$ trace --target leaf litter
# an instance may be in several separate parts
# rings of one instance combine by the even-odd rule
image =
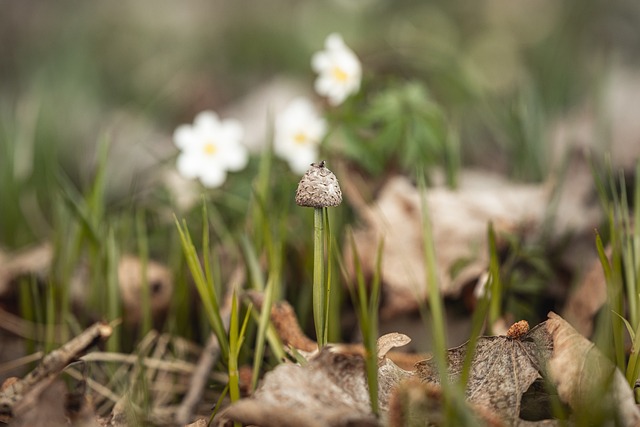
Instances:
[[[514,183],[500,176],[485,172],[467,170],[461,173],[460,186],[454,190],[440,186],[430,188],[425,195],[431,221],[438,268],[437,274],[441,293],[445,296],[458,297],[465,285],[476,282],[487,269],[488,263],[487,223],[492,222],[496,230],[519,234],[523,240],[541,231],[555,203],[558,214],[551,218],[550,230],[554,239],[559,240],[572,233],[582,233],[596,226],[601,217],[599,208],[593,206],[591,182],[587,162],[581,153],[573,153],[568,162],[568,178],[559,184],[554,178],[543,184],[530,184]],[[347,180],[343,185],[347,198],[363,221],[362,225],[354,231],[354,238],[365,275],[372,275],[375,269],[377,243],[383,238],[385,243],[382,256],[383,290],[385,296],[381,310],[381,318],[391,318],[398,314],[414,311],[427,296],[426,275],[424,263],[420,190],[407,178],[400,175],[388,179],[373,202],[365,201],[354,184]],[[345,250],[347,259],[351,251]]]
[[[593,410],[585,411],[585,406],[597,402],[606,416],[617,419],[620,425],[633,426],[640,422],[640,411],[623,376],[599,350],[557,314],[550,312],[548,320],[528,330],[522,321],[510,328],[509,336],[480,336],[473,352],[465,394],[469,410],[484,424],[512,426],[547,426],[584,420],[585,414],[592,416]],[[387,357],[389,349],[407,344],[411,339],[403,334],[388,334],[378,340],[379,359],[378,370],[380,419],[376,419],[371,412],[367,387],[363,347],[355,345],[330,345],[311,356],[306,365],[284,363],[268,373],[254,395],[229,406],[214,419],[214,425],[225,426],[234,421],[257,426],[290,426],[299,425],[322,426],[371,425],[443,425],[445,412],[441,379],[434,361],[430,359],[418,362],[413,370],[403,370]],[[447,351],[447,384],[455,384],[460,378],[467,353],[471,350],[467,343]]]

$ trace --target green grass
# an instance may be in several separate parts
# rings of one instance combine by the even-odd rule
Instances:
[[[229,343],[226,331],[221,317],[219,301],[220,297],[216,292],[212,277],[209,261],[209,234],[208,217],[205,204],[203,204],[203,220],[204,222],[202,240],[203,256],[205,260],[203,268],[199,259],[197,251],[191,239],[186,222],[180,223],[176,217],[175,221],[180,235],[182,247],[192,276],[204,307],[209,324],[216,336],[220,345],[222,357],[227,358],[229,354]]]
[[[365,363],[370,402],[372,413],[379,416],[378,389],[378,365],[377,342],[379,335],[378,316],[381,292],[382,268],[382,252],[384,245],[383,241],[380,241],[376,252],[375,271],[371,282],[367,285],[362,268],[359,253],[353,236],[353,232],[349,232],[349,244],[351,252],[355,277],[355,289],[351,285],[349,289],[363,339],[365,354]],[[349,275],[345,266],[341,264],[345,279],[350,282]]]
[[[600,316],[601,325],[596,336],[596,341],[616,364],[619,369],[624,372],[629,385],[633,388],[640,373],[640,342],[637,337],[640,330],[640,233],[637,221],[640,216],[640,161],[635,168],[636,175],[632,200],[628,200],[625,180],[621,173],[617,176],[608,165],[603,174],[598,174],[594,169],[594,176],[605,211],[608,224],[607,232],[608,238],[607,249],[600,233],[596,233],[595,242],[607,285],[607,302],[606,309]],[[628,358],[624,335],[626,330],[630,337],[632,346]]]

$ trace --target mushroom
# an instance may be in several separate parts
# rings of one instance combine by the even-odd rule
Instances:
[[[300,181],[296,193],[296,205],[314,208],[314,263],[313,286],[313,308],[314,320],[318,345],[321,349],[327,342],[329,291],[329,284],[324,281],[324,243],[326,239],[324,224],[328,219],[325,208],[338,206],[342,201],[342,193],[337,178],[325,165],[325,160],[318,163],[312,163],[310,167]]]

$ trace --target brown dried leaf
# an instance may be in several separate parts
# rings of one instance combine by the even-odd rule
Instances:
[[[477,342],[466,389],[466,395],[469,402],[492,412],[506,422],[511,423],[521,422],[522,396],[536,381],[542,380],[545,362],[551,353],[552,347],[551,339],[543,323],[535,327],[526,334],[513,338],[501,336],[480,337]],[[448,350],[448,372],[450,381],[458,381],[462,372],[464,361],[467,351],[467,344]],[[426,383],[441,384],[435,361],[429,360],[417,363],[415,376]]]
[[[266,374],[262,384],[251,398],[240,400],[224,410],[214,419],[215,425],[226,425],[233,421],[264,427],[275,426],[344,426],[348,425],[377,426],[379,422],[371,412],[365,366],[363,347],[358,345],[337,345],[323,348],[304,366],[288,363],[280,365],[270,372]],[[399,382],[409,377],[410,373],[399,368],[386,358],[381,358],[379,362],[379,403],[382,411],[386,411],[391,392]],[[379,342],[379,347],[388,348],[395,347],[408,339],[400,334],[393,334]]]
[[[534,185],[515,184],[502,177],[485,172],[461,171],[459,188],[454,191],[443,187],[429,188],[425,194],[433,231],[439,282],[443,295],[457,296],[465,284],[473,283],[488,267],[486,231],[488,221],[492,222],[497,230],[517,231],[529,233],[534,232],[550,218],[551,235],[561,237],[568,232],[580,232],[591,229],[598,224],[601,215],[599,207],[593,201],[593,187],[589,163],[582,152],[570,153],[565,179],[557,182],[553,175],[547,183]],[[348,200],[366,224],[355,232],[355,239],[365,275],[371,275],[375,272],[378,243],[384,238],[382,262],[385,295],[382,315],[386,317],[416,309],[420,301],[427,298],[423,249],[420,192],[407,178],[397,176],[390,179],[382,189],[374,203],[367,204],[351,181],[344,181],[344,190]],[[351,250],[344,250],[345,256],[351,257]],[[556,207],[551,212],[549,206],[557,201]],[[552,218],[548,217],[549,212],[556,213]],[[551,197],[557,191],[557,197]]]
[[[377,425],[377,421],[370,411],[363,353],[362,348],[354,346],[330,346],[323,349],[305,366],[288,363],[280,365],[265,375],[265,379],[252,398],[240,400],[221,412],[214,420],[215,425],[226,425],[231,421],[264,427],[309,425],[310,426],[338,426],[353,422],[363,423],[363,425]]]
[[[143,286],[143,266],[140,258],[129,255],[124,255],[120,260],[118,267],[118,275],[120,291],[125,313],[125,318],[128,324],[136,324],[140,322],[143,316],[142,311],[141,299]],[[152,317],[156,319],[163,315],[168,309],[170,305],[173,292],[172,272],[162,264],[149,260],[146,267],[146,282],[149,287],[150,305],[152,313]]]
[[[378,358],[384,358],[390,350],[397,347],[401,347],[411,342],[411,338],[404,334],[394,332],[382,336],[378,339],[377,344],[377,350]]]
[[[47,276],[50,268],[53,252],[51,245],[46,243],[37,246],[29,247],[13,254],[4,254],[0,259],[0,298],[5,297],[12,292],[11,283],[20,277],[30,275],[43,278]]]
[[[477,278],[487,267],[486,223],[493,221],[497,228],[514,229],[523,224],[537,225],[542,221],[549,196],[548,188],[538,185],[517,185],[487,174],[466,172],[463,176],[460,188],[455,191],[444,188],[434,188],[427,191],[426,198],[430,210],[441,290],[444,295],[457,295],[463,285]],[[396,177],[389,180],[374,204],[360,209],[359,214],[366,220],[366,227],[356,231],[354,236],[365,274],[373,274],[376,267],[377,242],[384,238],[382,269],[385,280],[385,302],[382,315],[390,316],[396,313],[414,310],[421,299],[426,299],[427,293],[424,262],[420,194],[407,178]],[[466,265],[454,274],[454,265],[461,260],[467,260]]]
[[[13,284],[21,277],[33,275],[45,282],[47,277],[50,273],[51,265],[54,256],[52,246],[48,243],[44,243],[37,246],[27,248],[14,254],[3,256],[0,260],[0,299],[5,298],[14,293]],[[120,260],[118,266],[118,277],[121,296],[127,322],[133,324],[139,323],[142,318],[140,299],[142,294],[142,263],[139,258],[131,255],[123,255]],[[147,264],[146,278],[150,291],[150,302],[154,320],[160,317],[169,309],[173,292],[172,272],[162,264],[150,260]],[[74,274],[71,293],[73,299],[80,307],[86,299],[87,265],[77,265]]]
[[[591,425],[600,425],[606,420],[616,419],[626,426],[635,426],[640,424],[640,411],[636,405],[633,393],[622,374],[613,364],[596,346],[581,335],[563,319],[555,313],[550,313],[545,326],[553,340],[553,355],[549,361],[549,373],[561,400],[569,404],[578,420],[586,421]]]
[[[607,298],[606,281],[601,263],[599,258],[594,256],[587,272],[584,276],[582,280],[575,289],[569,296],[565,305],[563,316],[578,332],[587,337],[591,336],[593,329],[593,323],[595,315],[602,307],[605,303]],[[611,248],[605,249],[608,257],[611,253]]]
[[[316,342],[307,337],[300,326],[295,311],[287,301],[279,301],[272,305],[270,317],[276,331],[285,346],[290,346],[305,353],[317,351],[318,347]],[[264,302],[264,294],[257,291],[248,291],[244,293],[260,311]]]

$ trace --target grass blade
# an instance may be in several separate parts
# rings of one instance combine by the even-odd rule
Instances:
[[[220,313],[217,298],[215,293],[208,283],[198,257],[198,255],[192,241],[185,221],[184,220],[182,226],[174,215],[174,219],[178,230],[183,251],[189,268],[204,306],[207,318],[220,344],[222,357],[228,357],[229,351],[229,345],[227,337]]]

